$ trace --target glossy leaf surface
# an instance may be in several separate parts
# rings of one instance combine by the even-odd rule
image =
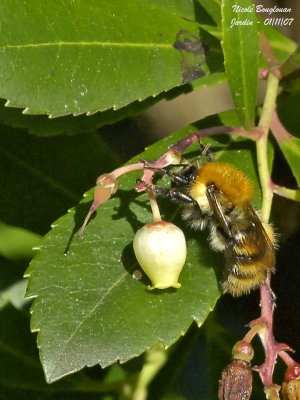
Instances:
[[[207,233],[193,233],[184,228],[188,239],[188,260],[179,280],[182,286],[179,290],[147,291],[146,287],[149,282],[145,276],[139,281],[133,278],[134,272],[139,268],[133,254],[132,243],[134,232],[146,222],[152,221],[146,195],[136,195],[133,189],[137,177],[142,174],[135,173],[121,178],[118,194],[99,209],[96,217],[90,222],[82,240],[73,235],[81,224],[90,204],[92,194],[90,191],[86,200],[55,223],[53,229],[47,236],[27,273],[30,277],[27,295],[37,297],[32,308],[32,331],[38,331],[38,345],[47,380],[51,382],[80,369],[97,364],[107,366],[117,361],[124,362],[142,353],[156,344],[161,343],[168,347],[184,334],[194,319],[200,326],[214,306],[219,295],[215,273],[223,264],[222,256],[213,254],[207,246]],[[255,181],[255,171],[252,165],[252,154],[237,141],[232,143],[232,149],[219,153],[220,157],[241,167]],[[167,149],[168,145],[179,139],[186,130],[154,145],[137,158],[155,159]],[[164,203],[163,213],[169,221],[177,210]],[[194,156],[200,153],[196,145]]]
[[[13,129],[0,125],[0,181],[1,185],[0,208],[0,219],[10,225],[27,229],[33,232],[43,234],[49,230],[51,222],[79,200],[83,191],[88,187],[94,184],[98,172],[113,168],[115,160],[107,146],[96,133],[91,133],[74,137],[47,138],[43,139],[34,137],[21,130]]]
[[[105,0],[47,1],[41,2],[37,0],[8,1],[1,0],[0,31],[0,96],[8,100],[10,106],[25,108],[25,112],[31,114],[45,113],[54,116],[73,114],[92,113],[109,109],[118,109],[136,100],[142,100],[150,96],[155,96],[182,83],[181,68],[181,54],[173,46],[178,32],[184,30],[194,35],[198,35],[197,26],[169,13],[161,8],[159,14],[155,6],[140,0],[106,2]]]
[[[250,127],[254,125],[254,119],[257,93],[258,71],[258,32],[255,11],[251,0],[243,0],[237,4],[235,0],[223,0],[221,9],[222,11],[222,24],[223,38],[222,44],[225,62],[225,70],[227,74],[229,84],[235,105],[242,125],[246,127]],[[237,7],[250,10],[246,12],[238,11]]]

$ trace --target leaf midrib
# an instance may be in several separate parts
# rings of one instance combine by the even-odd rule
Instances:
[[[66,187],[55,179],[51,177],[46,175],[42,170],[40,170],[36,167],[31,166],[30,164],[14,154],[0,145],[0,153],[13,163],[22,169],[46,183],[52,188],[60,192],[67,198],[73,201],[78,201],[80,196],[71,190]]]
[[[29,365],[34,368],[40,369],[40,366],[38,362],[33,358],[27,355],[26,355],[14,347],[9,345],[5,343],[1,340],[0,343],[0,349],[13,356],[20,361],[21,360],[28,365]]]
[[[92,46],[99,47],[122,47],[145,48],[155,48],[168,49],[173,49],[172,44],[168,43],[156,43],[150,42],[152,43],[132,42],[121,42],[99,41],[90,41],[92,42],[84,41],[60,41],[56,42],[42,42],[38,43],[16,44],[8,44],[0,46],[0,49],[15,49],[32,48],[47,47],[80,46],[84,47],[84,46],[88,47]]]
[[[86,314],[78,323],[77,325],[67,339],[66,339],[64,344],[61,349],[61,356],[54,365],[51,372],[48,373],[48,379],[54,376],[58,366],[60,365],[61,360],[64,356],[64,352],[72,342],[73,339],[76,335],[79,330],[86,322],[104,302],[106,298],[110,295],[111,291],[116,287],[125,279],[128,274],[128,272],[124,272],[107,290],[103,295],[91,308]]]

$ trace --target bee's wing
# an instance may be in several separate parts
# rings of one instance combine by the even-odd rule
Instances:
[[[251,279],[256,274],[251,267],[259,266],[263,270],[259,273],[264,274],[269,269],[273,270],[275,261],[274,251],[274,247],[259,218],[250,204],[248,204],[241,209],[241,213],[243,213],[243,227],[239,229],[239,226],[230,222],[230,217],[226,219],[224,212],[218,198],[218,190],[211,184],[207,189],[207,197],[214,216],[215,221],[227,238],[224,253],[225,253],[226,263],[222,281],[225,283],[231,274],[241,277],[246,276]],[[240,240],[236,238],[240,236]]]
[[[262,223],[255,212],[253,208],[249,203],[243,207],[244,218],[248,221],[247,233],[247,237],[249,241],[254,243],[261,242],[265,242],[266,246],[270,248],[273,252],[274,247],[263,226]],[[217,197],[218,191],[214,185],[209,185],[207,188],[207,197],[215,219],[218,225],[223,231],[229,240],[228,241],[228,247],[231,248],[235,244],[233,240],[232,241],[229,239],[234,239],[236,227],[232,226],[226,219],[221,205]],[[230,255],[230,248],[229,250],[228,255]]]
[[[269,237],[261,221],[254,210],[252,206],[249,204],[244,208],[245,212],[248,218],[254,225],[256,229],[251,231],[255,232],[254,236],[254,240],[258,240],[264,238],[262,239],[266,242],[266,246],[270,248],[270,250],[274,251],[274,246]]]
[[[226,238],[226,244],[224,252],[226,261],[225,268],[223,274],[222,281],[226,281],[228,277],[232,272],[234,266],[236,262],[236,253],[234,249],[234,244],[232,228],[229,224],[226,219],[220,203],[217,196],[218,191],[214,185],[208,185],[206,193],[217,226],[221,228]]]
[[[273,271],[275,264],[275,256],[274,247],[259,218],[251,205],[249,204],[243,208],[245,219],[248,223],[248,227],[243,230],[244,234],[244,239],[240,242],[237,243],[233,241],[228,243],[228,245],[225,249],[226,264],[223,277],[223,282],[226,282],[231,273],[239,277],[241,285],[243,279],[250,280],[254,283],[259,276],[260,282],[266,274],[268,270]]]
[[[206,193],[209,203],[210,206],[212,210],[216,221],[218,225],[223,231],[228,238],[228,239],[232,238],[232,234],[231,229],[226,219],[223,211],[217,196],[218,191],[214,185],[208,185],[207,188]]]

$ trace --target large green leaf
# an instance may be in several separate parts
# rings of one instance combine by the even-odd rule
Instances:
[[[291,169],[299,187],[300,187],[300,165],[299,161],[300,159],[300,139],[295,137],[290,137],[289,139],[279,142],[279,145]]]
[[[294,116],[298,115],[300,102],[300,91],[294,92],[281,91],[281,92],[277,98],[277,111],[279,118],[281,122],[288,132],[297,137],[300,138],[300,119]]]
[[[73,114],[92,113],[109,109],[118,109],[136,100],[142,100],[150,96],[155,96],[182,83],[181,66],[182,54],[173,47],[178,32],[185,31],[192,35],[198,35],[197,25],[190,23],[175,15],[141,0],[117,1],[91,0],[87,2],[83,0],[58,0],[54,2],[34,0],[10,1],[1,0],[0,31],[0,96],[8,100],[7,105],[24,108],[26,113],[35,114],[45,113],[54,116]]]
[[[281,72],[283,76],[284,77],[288,76],[288,75],[296,72],[297,74],[298,75],[299,75],[300,55],[300,46],[298,46],[296,50],[294,52],[286,61],[282,66],[281,68]]]
[[[146,222],[152,221],[146,195],[135,195],[133,189],[138,173],[120,178],[120,188],[116,196],[103,205],[89,225],[82,240],[73,235],[79,227],[90,204],[92,191],[84,201],[56,222],[53,229],[46,237],[38,254],[33,261],[27,273],[30,277],[27,296],[36,297],[32,309],[32,331],[38,331],[38,345],[41,359],[48,383],[59,379],[63,376],[98,363],[103,366],[107,366],[119,360],[123,362],[136,356],[158,343],[169,346],[185,333],[194,319],[200,326],[214,306],[219,295],[214,267],[218,269],[223,263],[223,258],[212,253],[207,245],[206,234],[186,232],[188,237],[188,261],[180,277],[182,286],[179,290],[147,291],[146,286],[149,282],[145,276],[139,281],[133,278],[134,272],[139,268],[133,254],[132,243],[134,232]],[[244,147],[244,141],[231,142],[231,150],[219,151],[219,158],[233,162],[247,172],[255,182],[255,172],[251,150]],[[152,146],[137,158],[155,159],[165,151],[169,145],[187,133],[187,129]],[[169,221],[176,211],[166,203],[163,213]],[[225,150],[227,146],[216,141],[211,142]]]
[[[223,40],[222,44],[225,62],[225,70],[227,74],[229,84],[235,105],[242,125],[249,128],[254,125],[255,110],[257,93],[258,71],[258,31],[255,10],[251,0],[243,0],[237,3],[235,0],[222,0],[222,20]],[[235,7],[248,10],[247,12],[239,11],[240,9]]]
[[[37,387],[43,385],[43,379],[42,370],[38,361],[37,352],[33,341],[29,334],[28,323],[28,318],[22,313],[8,305],[0,310],[0,354],[2,362],[0,364],[0,386],[4,387],[13,388],[23,387],[23,389],[32,389]]]
[[[300,90],[300,47],[299,45],[293,54],[292,54],[282,66],[281,68],[281,72],[283,76],[281,83],[285,90],[287,90],[293,92],[299,92]]]
[[[270,43],[275,54],[276,58],[279,62],[283,62],[295,51],[297,46],[295,42],[294,42],[277,29],[269,25],[265,24],[262,20],[258,18],[258,23],[259,31],[265,35]]]
[[[40,241],[41,237],[34,233],[21,228],[8,225],[0,221],[0,255],[11,261],[16,261],[22,259],[28,259],[32,258],[34,254],[33,247],[37,246]]]
[[[282,91],[278,97],[277,102],[277,110],[280,122],[283,126],[284,132],[275,132],[278,128],[276,124],[272,127],[278,143],[286,159],[297,182],[298,186],[300,186],[300,165],[299,161],[300,153],[300,126],[299,119],[294,117],[299,112],[300,96],[300,92],[290,92]]]
[[[184,18],[189,20],[196,21],[201,24],[206,24],[209,32],[214,28],[210,25],[220,25],[221,19],[221,13],[220,0],[154,0],[146,0],[158,5],[160,7],[166,8],[169,13],[173,13],[179,15]]]
[[[198,1],[205,10],[211,17],[216,24],[220,27],[221,23],[221,4],[220,0],[198,0]],[[195,7],[197,8],[196,4],[198,3],[196,1],[195,3]]]
[[[92,115],[65,116],[54,118],[50,118],[45,115],[31,115],[23,114],[21,109],[10,107],[6,107],[3,100],[0,99],[0,120],[3,124],[17,128],[25,128],[32,134],[39,136],[47,137],[62,134],[74,135],[87,132],[92,132],[101,127],[121,120],[126,117],[133,116],[160,100],[163,96],[161,95],[156,98],[151,97],[142,102],[134,102],[127,106],[115,111],[111,109],[103,112],[99,112]],[[214,76],[216,74],[213,74],[208,77]]]
[[[37,138],[21,130],[13,129],[0,125],[0,182],[1,186],[0,205],[0,219],[10,225],[27,229],[34,232],[41,233],[47,232],[52,221],[67,210],[74,202],[79,201],[83,192],[94,183],[98,172],[105,171],[116,165],[115,160],[107,146],[96,133],[72,137],[46,138]]]
[[[29,322],[28,304],[30,300],[24,298],[27,280],[22,279],[22,273],[28,264],[28,257],[32,255],[32,245],[37,246],[40,240],[39,236],[21,229],[0,224],[1,253],[17,262],[9,262],[0,256],[0,356],[1,360],[0,367],[0,399],[7,399],[44,399],[59,399],[59,393],[68,390],[73,394],[69,398],[91,399],[91,395],[86,397],[84,392],[97,392],[105,390],[105,384],[91,379],[82,373],[75,377],[69,377],[58,383],[50,386],[46,384],[42,368],[39,359],[34,338],[30,333]],[[74,392],[81,392],[78,398]]]
[[[54,118],[50,118],[45,115],[30,115],[22,113],[21,109],[5,106],[5,101],[0,98],[0,120],[3,124],[17,128],[25,128],[31,133],[40,136],[47,137],[62,134],[74,135],[86,132],[92,132],[103,126],[117,122],[127,117],[135,116],[162,99],[171,99],[181,94],[194,89],[199,88],[217,85],[225,81],[225,76],[224,72],[215,72],[194,81],[187,88],[187,85],[174,88],[167,93],[163,93],[154,98],[150,97],[141,102],[136,101],[120,109],[116,110],[109,109],[103,112],[98,112],[92,115],[65,116]],[[214,54],[214,62],[216,71],[219,68],[218,61]]]
[[[57,399],[60,392],[63,392],[66,397],[66,391],[71,392],[68,398],[74,399],[76,398],[83,399],[98,398],[85,396],[87,392],[93,393],[101,392],[106,385],[87,377],[85,374],[80,374],[75,377],[69,377],[60,382],[50,386],[46,384],[35,343],[28,326],[28,316],[8,304],[0,310],[0,354],[1,358],[0,369],[0,393],[1,399],[11,398],[15,394],[17,399],[26,399],[44,399]],[[78,397],[74,394],[77,392],[81,393]],[[6,396],[2,393],[6,390]]]
[[[195,20],[195,1],[193,0],[143,0],[148,3],[154,4],[159,7],[163,8],[167,10],[169,14],[174,14],[182,17],[189,20]]]

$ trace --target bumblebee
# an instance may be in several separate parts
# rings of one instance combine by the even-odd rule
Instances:
[[[170,176],[174,185],[169,189],[154,185],[148,186],[156,195],[169,198],[174,201],[183,205],[182,217],[193,229],[200,230],[209,229],[209,241],[213,250],[225,252],[225,266],[221,284],[222,291],[236,297],[247,294],[265,281],[268,271],[273,272],[275,268],[275,239],[271,225],[263,223],[251,205],[252,196],[254,191],[252,183],[242,172],[230,164],[211,160],[198,165],[193,165],[186,167],[179,173],[175,174],[165,169],[157,171],[161,174]]]

